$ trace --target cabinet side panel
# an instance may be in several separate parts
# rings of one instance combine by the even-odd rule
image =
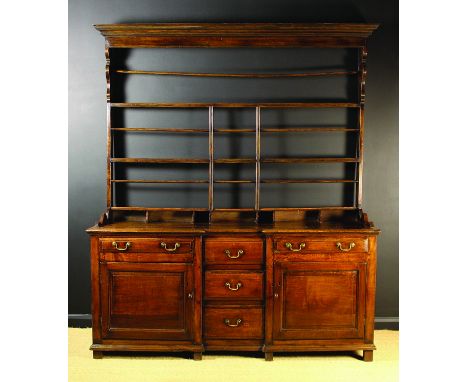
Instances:
[[[373,343],[374,337],[374,324],[375,306],[376,284],[376,273],[377,251],[377,237],[373,236],[369,238],[369,249],[370,253],[369,260],[367,265],[366,286],[366,307],[365,330],[365,339],[366,343]]]
[[[273,282],[274,284],[273,271],[273,241],[271,237],[266,237],[266,261],[265,284],[265,344],[268,345],[272,344],[273,322],[273,307],[274,289]]]
[[[91,302],[92,324],[92,329],[93,343],[101,343],[101,318],[100,295],[99,261],[99,239],[95,236],[91,236],[90,239],[91,280]]]
[[[194,344],[202,344],[202,297],[203,293],[202,286],[202,241],[201,237],[195,237],[193,270],[194,274],[194,288],[193,292],[194,306],[194,318],[193,322]]]

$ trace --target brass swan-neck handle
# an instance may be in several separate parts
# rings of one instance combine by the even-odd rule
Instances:
[[[298,248],[293,248],[293,246],[290,242],[286,242],[285,245],[285,247],[289,249],[291,251],[295,252],[299,252],[303,249],[305,248],[306,244],[303,242],[300,243]]]
[[[125,251],[131,246],[131,242],[127,242],[125,243],[125,247],[121,248],[122,247],[119,247],[118,243],[114,241],[113,243],[112,241],[112,245],[116,250],[121,251]]]
[[[235,288],[231,287],[231,283],[230,282],[226,282],[225,285],[228,289],[232,291],[236,291],[239,290],[240,287],[242,287],[242,283],[240,282],[237,283]]]
[[[231,255],[231,251],[228,249],[227,248],[224,252],[227,257],[231,259],[236,259],[243,255],[244,253],[245,252],[241,249],[238,249],[237,251],[237,255]]]
[[[233,327],[237,327],[242,323],[242,319],[236,319],[236,323],[235,324],[231,324],[229,319],[225,318],[227,319],[224,319],[224,322],[226,326]]]
[[[167,248],[167,244],[165,242],[161,242],[160,245],[163,248],[167,251],[169,252],[173,252],[177,250],[180,246],[180,243],[176,242],[173,248]]]

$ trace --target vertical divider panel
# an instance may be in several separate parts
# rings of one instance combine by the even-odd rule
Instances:
[[[106,40],[105,50],[106,68],[105,66],[106,80],[106,92],[107,124],[107,177],[107,193],[106,197],[107,203],[107,209],[111,208],[113,204],[113,199],[112,182],[113,174],[111,160],[112,154],[112,141],[111,118],[111,109],[110,76],[110,49],[109,45]]]
[[[356,201],[355,206],[358,208],[362,208],[362,193],[363,187],[362,183],[363,179],[363,162],[364,140],[364,117],[365,95],[365,83],[367,72],[367,47],[365,46],[359,49],[359,65],[358,69],[359,77],[359,100],[358,98],[359,106],[359,122],[359,138],[358,157],[359,161],[358,166],[358,179]]]
[[[260,140],[261,136],[260,132],[261,126],[261,110],[260,106],[256,106],[256,126],[255,130],[256,148],[255,161],[256,159],[255,180],[255,208],[257,215],[260,208],[260,170],[261,170],[260,166],[261,148],[260,144],[261,144]]]
[[[211,211],[213,211],[214,201],[214,135],[213,106],[209,106],[208,110],[209,122],[209,180],[209,184],[208,207],[211,216]]]

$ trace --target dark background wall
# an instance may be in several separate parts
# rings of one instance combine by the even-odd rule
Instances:
[[[364,194],[364,209],[382,232],[379,241],[378,280],[376,310],[376,317],[398,317],[398,311],[398,19],[398,1],[346,0],[315,1],[299,0],[280,1],[276,0],[239,0],[235,1],[203,0],[168,1],[135,0],[130,2],[121,0],[69,0],[69,314],[90,314],[89,246],[85,229],[94,224],[98,216],[105,208],[105,147],[106,133],[104,55],[104,40],[91,24],[100,23],[149,22],[369,22],[382,24],[369,41],[368,76],[366,87],[366,116]],[[271,59],[279,68],[298,69],[292,64],[302,57],[283,61],[272,53],[264,53],[272,55]],[[242,64],[232,66],[233,59],[228,51],[222,62],[231,64],[230,69],[242,69]],[[129,86],[126,96],[130,97],[134,89],[141,88],[143,84],[136,81]],[[168,52],[172,56],[160,61],[167,64],[178,58],[176,53]],[[297,196],[290,192],[285,198],[286,204],[297,200]],[[186,90],[177,86],[170,90],[187,95]],[[260,99],[272,93],[265,85],[265,94],[255,94]],[[217,70],[215,66],[202,65],[199,69]],[[209,54],[217,54],[206,52],[204,62],[211,62]],[[192,94],[199,103],[205,101],[196,94]],[[236,94],[235,84],[230,91]],[[127,149],[133,149],[131,140]],[[188,69],[194,69],[194,61]]]

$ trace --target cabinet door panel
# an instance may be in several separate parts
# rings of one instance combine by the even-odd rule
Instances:
[[[320,263],[276,262],[274,272],[276,297],[274,303],[274,339],[316,339],[339,338],[361,338],[364,334],[365,284],[366,263]]]
[[[191,264],[165,264],[101,263],[101,287],[103,318],[103,334],[104,338],[155,339],[192,339],[193,299],[189,298],[189,293],[193,293],[193,268]]]

